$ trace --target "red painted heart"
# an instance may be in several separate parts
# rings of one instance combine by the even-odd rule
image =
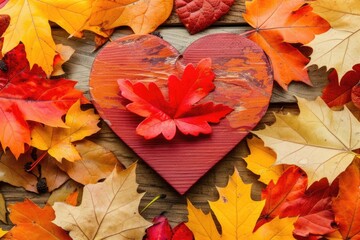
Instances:
[[[220,160],[255,127],[265,113],[271,96],[273,80],[271,67],[262,49],[249,40],[235,34],[213,34],[202,38],[190,45],[182,55],[166,41],[151,35],[133,35],[121,38],[108,44],[97,56],[93,64],[90,79],[90,91],[94,104],[100,115],[119,137],[181,194],[183,194],[202,176],[215,164]],[[228,105],[235,110],[218,124],[212,125],[213,131],[210,135],[202,135],[198,137],[194,137],[177,134],[173,140],[167,141],[162,136],[148,141],[136,134],[135,130],[142,118],[126,110],[119,94],[117,79],[128,79],[133,81],[154,82],[165,89],[168,77],[171,73],[179,76],[187,62],[197,64],[201,58],[212,58],[212,67],[216,75],[215,83],[216,89],[203,101],[211,101]]]
[[[223,16],[227,14],[234,2],[234,0],[175,0],[175,9],[178,16],[181,21],[185,26],[190,34],[194,34],[203,30],[215,22]]]

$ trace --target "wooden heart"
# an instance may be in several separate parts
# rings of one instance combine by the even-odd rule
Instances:
[[[90,91],[94,104],[100,115],[119,137],[181,194],[185,193],[192,185],[242,140],[257,124],[265,113],[271,96],[273,80],[271,67],[262,49],[251,41],[236,34],[212,34],[198,40],[189,46],[182,55],[167,42],[155,36],[149,35],[133,35],[124,37],[110,43],[97,55],[93,64],[90,79]],[[203,101],[226,104],[235,110],[219,123],[212,125],[213,131],[210,135],[203,135],[196,137],[186,136],[178,132],[173,140],[167,141],[161,136],[151,140],[146,140],[135,132],[136,127],[144,119],[126,110],[123,104],[123,99],[119,94],[117,79],[129,79],[133,81],[149,82],[154,81],[165,90],[169,74],[181,75],[184,67],[187,63],[197,64],[201,58],[212,58],[212,66],[216,76],[215,83],[216,89]]]

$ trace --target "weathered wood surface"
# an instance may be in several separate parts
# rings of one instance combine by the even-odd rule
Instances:
[[[109,128],[103,121],[102,130],[90,139],[114,152],[121,163],[127,166],[136,161],[138,162],[137,175],[137,180],[140,185],[139,191],[147,191],[141,203],[140,210],[158,194],[167,194],[166,199],[161,199],[154,203],[143,215],[150,220],[155,216],[165,211],[172,225],[187,220],[186,199],[190,199],[196,207],[209,211],[207,200],[214,201],[218,196],[215,186],[222,187],[226,185],[228,178],[233,172],[234,166],[238,169],[244,181],[248,183],[255,182],[253,189],[253,196],[257,199],[262,185],[256,182],[256,176],[247,170],[243,159],[248,153],[245,141],[240,142],[232,151],[193,186],[184,196],[180,195],[171,187],[155,172],[133,153]],[[192,42],[201,37],[213,33],[221,33],[225,32],[242,33],[248,29],[241,16],[244,11],[244,0],[237,0],[228,15],[223,17],[214,27],[194,35],[189,35],[179,22],[178,18],[173,14],[165,24],[158,29],[163,38],[174,46],[181,52]],[[71,46],[77,50],[69,62],[65,64],[64,69],[67,74],[67,78],[78,81],[77,88],[83,90],[89,98],[89,75],[92,64],[97,52],[93,52],[94,46],[92,33],[86,33],[85,39],[68,39],[68,34],[60,28],[53,28],[53,35],[56,42]],[[316,67],[311,67],[310,75],[314,85],[310,87],[301,83],[291,84],[287,93],[276,85],[274,88],[270,108],[257,128],[275,121],[272,112],[286,112],[297,113],[294,95],[310,99],[320,95],[323,87],[326,83],[326,69],[317,70]],[[5,197],[7,204],[21,201],[26,197],[41,205],[45,203],[50,194],[36,195],[19,188],[15,188],[2,182],[1,191]],[[129,29],[119,28],[111,39],[113,39],[132,33]],[[4,229],[10,229],[9,225],[0,224]]]

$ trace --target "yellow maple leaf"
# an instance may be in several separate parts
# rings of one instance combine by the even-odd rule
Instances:
[[[185,224],[193,231],[196,240],[216,240],[221,239],[223,240],[244,239],[264,240],[269,239],[293,239],[292,232],[294,228],[293,224],[298,218],[291,218],[275,219],[259,228],[254,234],[253,231],[255,225],[265,204],[265,201],[253,201],[251,198],[251,184],[244,184],[241,179],[236,168],[234,173],[230,178],[228,184],[225,188],[217,188],[220,196],[217,201],[209,203],[212,210],[221,226],[222,234],[217,231],[214,221],[210,214],[204,214],[201,210],[197,209],[188,200],[188,222]]]
[[[357,154],[352,151],[360,148],[360,123],[346,107],[341,111],[334,111],[329,108],[320,97],[314,101],[308,101],[304,99],[298,98],[298,103],[300,110],[300,115],[289,115],[275,114],[276,122],[262,130],[253,132],[264,141],[265,145],[275,150],[277,155],[276,164],[293,164],[299,166],[307,173],[308,177],[309,185],[325,177],[331,182],[351,163]]]
[[[258,138],[254,137],[251,139],[247,139],[248,146],[250,150],[250,154],[244,159],[247,164],[247,168],[254,173],[260,176],[259,181],[264,182],[262,183],[268,184],[272,179],[275,183],[281,175],[285,169],[285,165],[274,165],[276,159],[276,155],[274,151],[264,146],[264,142]]]
[[[168,18],[172,11],[173,5],[173,0],[130,0],[126,1],[120,0],[94,0],[91,15],[87,23],[86,29],[93,26],[98,26],[102,29],[106,30],[121,26],[129,26],[137,34],[146,34],[153,31]]]
[[[314,11],[329,22],[332,28],[327,32],[316,36],[314,40],[307,45],[313,48],[310,64],[316,64],[320,67],[325,65],[329,68],[334,68],[337,70],[339,77],[339,81],[346,72],[352,69],[352,66],[360,62],[360,46],[358,43],[360,40],[360,25],[358,24],[360,20],[360,2],[357,0],[331,0],[333,1],[325,0],[318,0],[314,1],[309,1]]]
[[[2,51],[3,55],[11,50],[18,45],[20,41],[24,43],[27,56],[31,67],[35,64],[40,65],[48,75],[52,72],[56,47],[51,35],[51,29],[48,21],[55,22],[63,28],[70,34],[74,36],[81,36],[80,30],[83,26],[90,15],[91,9],[91,2],[88,0],[59,0],[55,1],[51,0],[13,0],[7,2],[5,6],[0,9],[0,15],[3,14],[9,15],[11,19],[9,26],[3,35],[4,41]],[[94,27],[92,30],[96,31]]]
[[[89,184],[84,187],[81,205],[76,207],[63,203],[56,202],[53,207],[56,214],[56,219],[52,222],[68,231],[70,235],[73,239],[137,239],[141,239],[145,233],[145,229],[152,224],[147,221],[139,214],[138,209],[140,201],[144,193],[140,194],[136,190],[138,186],[135,180],[136,176],[135,172],[136,164],[132,164],[127,170],[122,170],[115,168],[111,175],[102,182],[94,184]]]
[[[83,112],[80,108],[80,101],[78,100],[68,111],[65,119],[65,123],[68,128],[64,128],[36,125],[31,132],[31,146],[32,146],[41,150],[47,150],[50,155],[60,162],[64,158],[70,161],[80,160],[81,157],[72,142],[80,140],[99,131],[100,129],[97,125],[99,121],[99,117],[91,108]]]

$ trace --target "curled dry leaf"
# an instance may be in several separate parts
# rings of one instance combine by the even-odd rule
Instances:
[[[25,153],[20,158],[16,160],[14,156],[9,153],[5,154],[0,152],[0,170],[1,174],[0,179],[1,181],[6,182],[14,186],[22,187],[28,191],[34,192],[38,192],[36,185],[38,181],[37,177],[25,171],[24,166],[29,162],[33,162],[29,152]],[[57,167],[56,162],[53,158],[47,156],[42,160],[41,165],[41,177],[46,178],[49,193],[50,192],[57,188],[69,179],[68,175]],[[40,175],[36,167],[33,171],[34,174],[38,176]]]
[[[61,44],[57,44],[56,47],[56,53],[57,53],[54,59],[53,68],[53,72],[52,70],[51,76],[59,76],[65,74],[65,73],[62,68],[62,65],[66,62],[68,61],[75,51],[74,49],[69,46],[66,46]]]
[[[345,2],[342,0],[335,0],[331,1],[325,0],[317,0],[315,1],[309,1],[310,5],[314,8],[314,11],[328,21],[331,25],[331,29],[325,33],[318,36],[311,42],[307,45],[313,48],[310,64],[315,64],[319,66],[327,66],[328,69],[333,68],[337,70],[339,77],[340,81],[345,74],[345,73],[352,69],[350,68],[360,62],[360,45],[358,44],[360,37],[360,27],[358,23],[360,20],[360,2],[355,0],[350,0]]]
[[[3,60],[7,69],[8,70],[0,69],[0,142],[4,150],[8,147],[17,159],[20,154],[24,152],[24,144],[30,144],[30,121],[37,122],[50,126],[57,127],[66,127],[61,118],[73,104],[79,99],[86,101],[81,91],[74,89],[76,82],[65,79],[51,80],[47,79],[45,74],[40,68],[36,67],[30,70],[29,64],[26,58],[24,46],[20,45],[6,54]]]
[[[278,179],[287,167],[284,165],[274,165],[276,159],[276,155],[274,151],[264,146],[264,142],[260,139],[256,137],[251,138],[253,139],[247,139],[247,143],[250,150],[250,154],[244,159],[247,164],[247,168],[254,173],[260,176],[259,180],[265,184],[267,184],[271,181],[276,183]]]
[[[31,132],[31,145],[38,149],[46,151],[59,162],[64,158],[69,161],[81,160],[81,156],[76,149],[73,142],[80,140],[99,131],[100,129],[97,125],[99,121],[99,116],[95,114],[93,109],[82,111],[80,107],[80,101],[76,101],[68,111],[65,118],[65,126],[61,128],[50,127],[50,126],[35,125]]]
[[[234,2],[234,0],[219,0],[221,1],[213,0],[175,0],[175,9],[177,14],[181,21],[185,26],[190,34],[194,34],[203,30],[215,22],[223,16],[227,14]]]
[[[298,98],[298,103],[300,110],[300,115],[289,115],[275,114],[276,122],[262,130],[255,131],[253,132],[264,141],[265,145],[275,150],[277,155],[276,164],[293,164],[302,168],[307,174],[310,184],[325,177],[331,182],[342,172],[347,168],[357,154],[354,150],[360,148],[360,123],[346,107],[341,111],[333,111],[319,98],[314,101],[308,101],[304,99]]]
[[[217,201],[208,203],[221,226],[222,234],[219,233],[212,218],[210,213],[205,215],[201,210],[197,209],[188,200],[188,217],[189,221],[186,224],[194,234],[196,240],[221,239],[247,239],[262,240],[279,238],[280,239],[293,239],[292,234],[294,228],[293,224],[297,218],[285,218],[281,219],[277,218],[261,227],[257,231],[252,232],[263,208],[265,201],[253,201],[251,198],[251,185],[243,183],[236,168],[234,173],[230,178],[228,184],[225,188],[217,188],[220,196]]]
[[[135,163],[127,169],[122,171],[115,168],[111,175],[102,182],[94,184],[89,184],[84,187],[82,201],[80,205],[76,207],[68,205],[64,203],[55,203],[54,206],[56,217],[53,222],[57,225],[70,232],[70,236],[74,239],[104,239],[110,237],[114,239],[141,239],[145,233],[145,229],[152,224],[143,218],[138,211],[138,207],[143,194],[137,193],[137,184],[135,180]]]
[[[66,172],[72,179],[84,185],[97,182],[102,179],[104,179],[109,176],[112,172],[115,166],[120,170],[124,169],[124,168],[113,153],[99,145],[87,140],[77,141],[75,147],[76,151],[81,155],[81,159],[74,162],[64,161],[62,163],[58,163],[59,168]]]
[[[66,200],[72,193],[77,192],[81,197],[83,185],[74,181],[70,179],[57,189],[53,191],[47,201],[47,204],[52,205],[56,202],[66,202]]]
[[[314,38],[315,34],[323,33],[329,29],[329,25],[326,20],[314,13],[309,5],[305,5],[306,1],[302,0],[281,1],[275,0],[249,0],[245,2],[246,6],[246,11],[243,17],[254,29],[247,37],[261,46],[267,54],[271,60],[274,71],[274,79],[286,90],[291,81],[301,81],[308,84],[311,84],[305,65],[310,61],[296,48],[289,43],[299,43],[303,44],[308,43]]]
[[[22,240],[20,239],[35,240],[43,239],[50,240],[71,240],[67,232],[50,221],[55,220],[55,214],[53,208],[47,204],[43,209],[39,207],[29,199],[25,199],[24,202],[9,205],[9,209],[10,213],[9,217],[12,222],[15,226],[6,234],[5,239],[15,239]]]

